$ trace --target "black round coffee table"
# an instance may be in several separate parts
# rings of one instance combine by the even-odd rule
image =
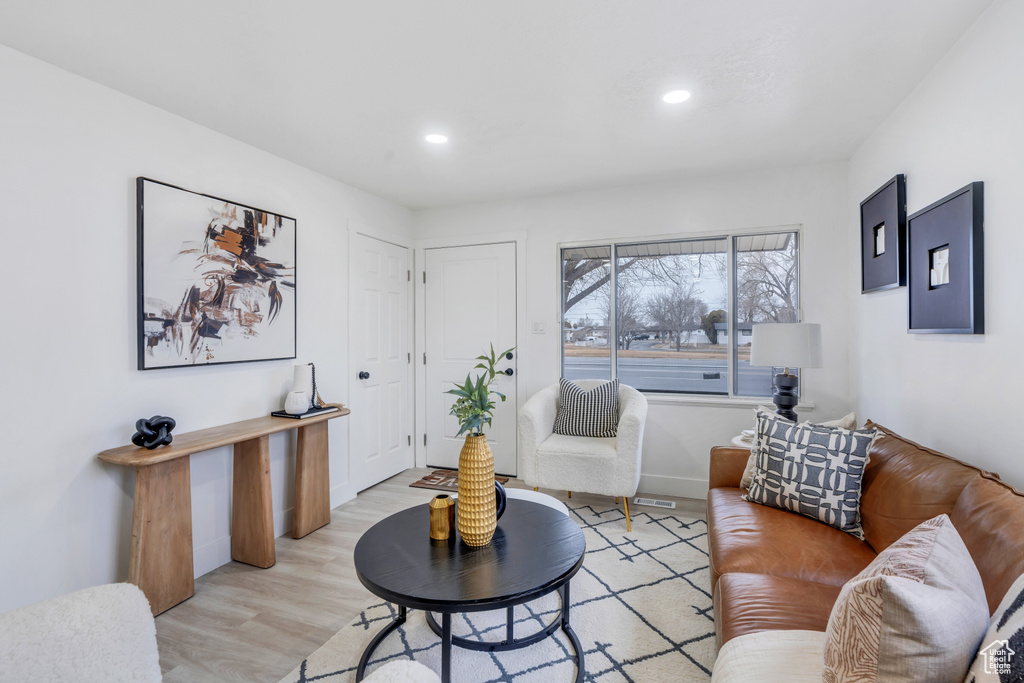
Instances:
[[[398,606],[398,616],[372,639],[361,656],[355,679],[361,682],[372,653],[389,634],[405,622],[408,608],[425,610],[429,626],[442,638],[441,683],[450,683],[451,645],[491,652],[525,647],[546,638],[560,627],[571,641],[578,662],[575,683],[582,683],[584,675],[584,652],[570,625],[570,581],[583,564],[586,546],[583,531],[563,513],[541,504],[510,498],[490,544],[481,548],[468,547],[458,537],[448,541],[432,541],[429,537],[429,511],[425,504],[392,515],[369,529],[359,540],[354,551],[355,568],[362,584],[374,594]],[[507,609],[504,641],[478,641],[451,635],[451,614],[502,609]],[[547,627],[525,637],[513,637],[513,608],[558,590],[562,603],[560,614]],[[431,612],[441,613],[440,626]]]

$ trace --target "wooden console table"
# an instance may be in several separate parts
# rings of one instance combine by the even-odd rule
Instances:
[[[97,457],[104,462],[136,468],[129,570],[129,580],[145,592],[155,616],[194,595],[193,546],[191,508],[190,455],[228,445],[234,445],[231,539],[231,559],[266,569],[276,563],[269,458],[269,434],[298,428],[293,523],[293,537],[300,538],[330,522],[329,454],[327,421],[351,413],[339,405],[340,410],[300,420],[266,416],[174,436],[172,444],[152,450],[130,445],[104,451]]]

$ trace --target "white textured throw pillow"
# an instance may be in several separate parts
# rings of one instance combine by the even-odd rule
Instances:
[[[1004,683],[1024,681],[1024,574],[1011,586],[993,615],[987,631],[981,641],[981,646],[967,675],[964,683]]]
[[[879,554],[871,564],[844,586],[831,614],[826,632],[823,683],[962,683],[989,621],[987,602],[981,578],[967,549],[947,515],[943,514],[917,526]]]
[[[800,424],[811,424],[826,427],[835,427],[852,430],[857,429],[857,425],[856,414],[852,412],[843,417],[833,420],[818,422],[812,422],[806,421]],[[740,487],[748,489],[750,485],[755,467],[755,450],[752,443],[751,452],[741,478]],[[771,410],[763,406],[759,406],[755,411],[755,424],[757,412],[762,412],[771,413]],[[784,419],[780,415],[778,419]]]
[[[607,438],[616,436],[618,423],[618,379],[601,384],[589,390],[585,390],[573,382],[561,378],[559,382],[559,399],[553,432],[560,435]]]

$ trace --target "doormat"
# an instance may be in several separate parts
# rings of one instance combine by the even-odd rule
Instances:
[[[458,470],[435,470],[430,474],[425,476],[408,486],[416,488],[432,489],[453,493],[458,493]],[[495,476],[495,480],[503,485],[508,482],[509,477]]]

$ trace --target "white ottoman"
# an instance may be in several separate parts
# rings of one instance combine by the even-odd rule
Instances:
[[[568,508],[560,501],[549,495],[527,489],[509,488],[505,489],[508,499],[514,499],[525,500],[548,506],[563,513],[568,516]]]
[[[439,677],[431,670],[425,666],[414,661],[404,660],[391,662],[376,670],[370,675],[363,679],[363,683],[440,683]]]
[[[507,498],[512,499],[525,500],[544,505],[556,510],[568,516],[568,508],[560,501],[549,495],[527,489],[511,488],[505,488]],[[450,497],[457,500],[459,494],[451,492]]]

